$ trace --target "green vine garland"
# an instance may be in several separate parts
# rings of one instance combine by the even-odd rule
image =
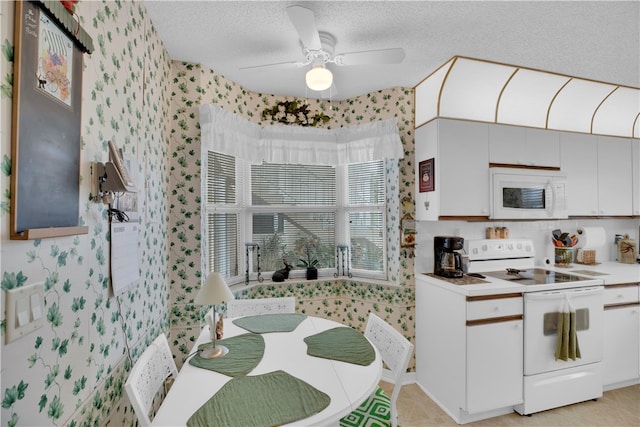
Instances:
[[[308,104],[300,103],[296,100],[291,101],[285,101],[279,102],[274,106],[270,108],[266,108],[262,113],[262,120],[269,120],[272,122],[287,124],[291,124],[303,126],[318,126],[329,121],[330,117],[319,112],[311,113]]]

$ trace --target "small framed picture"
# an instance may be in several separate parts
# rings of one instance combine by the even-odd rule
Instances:
[[[410,214],[406,214],[401,220],[401,247],[414,247],[416,238],[416,222],[414,218]]]
[[[418,170],[419,170],[419,174],[418,178],[419,182],[419,192],[429,192],[435,190],[435,182],[434,161],[434,157],[420,162]]]

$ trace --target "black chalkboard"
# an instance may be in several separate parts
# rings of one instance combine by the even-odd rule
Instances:
[[[82,81],[82,53],[71,39],[44,10],[33,2],[16,2],[16,23],[14,69],[11,212],[12,222],[11,238],[27,239],[28,230],[56,227],[74,227],[78,225],[80,162],[80,132]],[[84,234],[80,232],[62,234]]]

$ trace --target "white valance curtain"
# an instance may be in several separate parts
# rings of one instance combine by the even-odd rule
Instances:
[[[326,129],[295,126],[278,125],[260,126],[213,104],[200,105],[201,144],[203,149],[222,153],[255,163],[280,163],[332,165],[356,163],[387,159],[399,159],[405,157],[395,118],[335,129]]]

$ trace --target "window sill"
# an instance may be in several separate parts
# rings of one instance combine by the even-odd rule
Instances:
[[[258,280],[252,280],[247,284],[243,281],[228,285],[230,289],[233,293],[248,290],[261,286],[275,286],[299,284],[311,285],[319,283],[332,282],[330,283],[341,282],[352,282],[364,285],[371,285],[369,284],[384,286],[394,288],[398,288],[401,286],[396,282],[392,282],[380,279],[374,279],[359,277],[354,277],[350,278],[346,276],[339,276],[337,279],[332,276],[327,276],[312,280],[308,280],[303,277],[296,277],[288,279],[283,282],[276,282],[266,279],[260,283]]]

